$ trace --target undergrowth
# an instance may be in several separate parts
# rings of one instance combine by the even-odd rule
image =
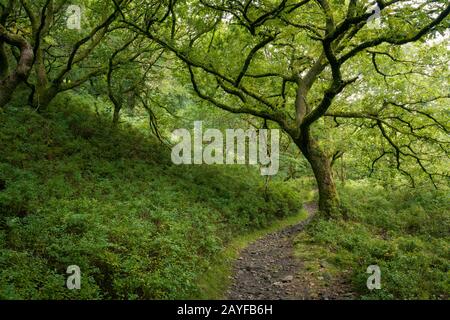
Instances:
[[[344,276],[342,271],[347,270],[351,273],[349,279],[361,299],[447,299],[450,291],[449,280],[449,245],[450,215],[448,209],[448,189],[432,190],[428,187],[412,189],[398,189],[394,187],[387,189],[366,181],[349,181],[340,191],[341,199],[348,209],[349,219],[338,221],[318,219],[309,226],[306,233],[301,234],[297,237],[296,251],[298,256],[306,261],[311,266],[318,265],[317,261],[327,261],[327,268],[334,277]],[[369,290],[366,285],[367,278],[371,275],[366,272],[368,265],[379,265],[381,272],[381,289]]]
[[[109,119],[95,113],[91,107],[93,101],[81,95],[67,95],[57,98],[46,114],[41,115],[26,107],[8,107],[0,115],[0,299],[159,299],[189,298],[199,294],[198,278],[210,265],[212,261],[234,237],[266,226],[276,220],[297,213],[301,203],[301,193],[293,185],[274,181],[267,190],[257,168],[242,166],[176,166],[171,163],[169,150],[140,131],[126,124],[114,130]],[[67,290],[66,285],[66,268],[70,265],[79,265],[82,277],[81,290]]]

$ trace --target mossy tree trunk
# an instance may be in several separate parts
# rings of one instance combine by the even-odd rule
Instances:
[[[120,117],[121,104],[119,103],[114,103],[113,117],[112,121],[113,127],[117,127],[119,123]]]
[[[340,209],[339,211],[340,204],[338,195],[332,172],[330,157],[321,149],[316,140],[308,135],[302,139],[295,142],[310,164],[315,177],[319,193],[319,210],[326,218],[340,218]]]
[[[34,55],[32,46],[23,38],[6,30],[1,24],[0,27],[0,42],[4,50],[4,43],[17,47],[20,51],[20,57],[15,70],[11,72],[6,72],[8,64],[7,57],[3,49],[0,59],[2,60],[1,64],[4,71],[0,80],[0,108],[6,105],[10,100],[13,93],[19,84],[27,79],[29,75],[33,62]]]

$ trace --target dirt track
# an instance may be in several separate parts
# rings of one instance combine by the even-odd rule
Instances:
[[[310,222],[317,210],[317,204],[310,203],[303,205],[309,214],[306,220],[277,232],[265,236],[252,243],[242,251],[234,266],[232,284],[227,293],[227,298],[240,300],[249,299],[265,299],[274,300],[281,299],[285,300],[294,299],[302,300],[307,299],[346,299],[351,298],[352,294],[344,293],[349,290],[345,285],[339,286],[339,282],[333,281],[325,288],[312,287],[308,273],[299,274],[302,269],[302,262],[293,256],[293,238]]]

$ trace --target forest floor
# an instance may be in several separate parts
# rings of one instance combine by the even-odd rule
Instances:
[[[314,273],[304,268],[304,262],[295,256],[295,237],[304,230],[305,226],[310,222],[317,210],[317,205],[313,203],[308,203],[303,206],[308,213],[308,218],[299,223],[265,236],[255,241],[241,251],[239,258],[235,262],[233,270],[232,283],[227,293],[227,299],[251,299],[279,299],[288,300],[295,299],[299,300],[312,299],[354,299],[355,295],[346,277],[340,277],[330,278],[326,272],[326,264],[320,267],[324,269],[323,276],[316,277]]]

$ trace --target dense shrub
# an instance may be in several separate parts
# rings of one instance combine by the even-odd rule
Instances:
[[[0,114],[0,179],[2,186],[0,193],[0,299],[34,299],[103,298],[137,299],[158,298],[191,298],[197,291],[196,279],[207,267],[211,258],[218,253],[233,236],[267,225],[274,219],[295,213],[301,205],[299,191],[285,185],[269,184],[268,190],[264,191],[264,180],[255,168],[238,166],[175,166],[171,164],[169,151],[128,124],[114,131],[109,120],[90,111],[90,100],[82,95],[59,97],[44,117],[26,108],[9,108]],[[80,266],[82,277],[81,290],[68,290],[65,286],[67,265]]]
[[[348,208],[350,219],[346,221],[330,221],[319,219],[312,224],[308,230],[308,241],[327,249],[320,258],[328,260],[340,269],[351,269],[353,283],[363,299],[447,299],[450,291],[449,274],[448,244],[450,240],[450,215],[448,209],[448,189],[434,190],[427,188],[408,189],[384,188],[365,181],[355,182],[350,181],[340,192],[342,200]],[[366,272],[367,266],[376,264],[381,268],[381,290],[368,291],[366,285],[368,275]]]

